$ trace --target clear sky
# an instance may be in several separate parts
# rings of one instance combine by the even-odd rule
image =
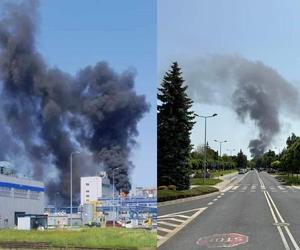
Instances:
[[[137,72],[136,81],[136,89],[139,94],[145,94],[148,101],[151,105],[151,112],[147,113],[138,126],[140,134],[137,139],[138,144],[133,153],[132,160],[136,166],[132,175],[133,186],[156,186],[156,0],[129,0],[125,1],[113,0],[63,0],[42,0],[40,4],[39,12],[40,16],[37,43],[38,49],[50,66],[55,66],[74,75],[79,69],[89,65],[93,65],[100,61],[107,61],[112,68],[120,73],[129,68],[135,68]]]
[[[300,89],[300,2],[295,0],[284,1],[278,0],[268,0],[264,1],[256,0],[188,0],[184,1],[178,0],[159,0],[158,5],[158,76],[160,81],[163,74],[168,68],[172,61],[178,61],[185,73],[184,61],[214,54],[220,54],[239,55],[251,60],[259,60],[277,70],[282,76]],[[200,105],[195,104],[194,109],[198,114],[207,115],[218,112],[219,116],[208,120],[208,142],[211,147],[218,150],[218,145],[213,139],[228,140],[228,144],[223,146],[222,152],[228,153],[227,149],[241,149],[249,155],[248,142],[258,133],[253,123],[248,120],[245,125],[239,121],[233,111],[228,108],[214,105]],[[300,135],[300,123],[298,118],[280,114],[281,131],[274,141],[270,148],[284,148],[286,137],[292,132]],[[200,121],[195,125],[192,135],[192,143],[196,145],[203,144],[204,138],[204,121]]]

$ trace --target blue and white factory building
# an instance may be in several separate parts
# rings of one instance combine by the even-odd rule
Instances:
[[[11,170],[9,168],[9,164],[6,162],[0,162],[0,228],[10,228],[15,226],[17,222],[17,216],[27,214],[43,214],[44,210],[44,184],[41,182],[23,178],[19,178],[13,175]]]

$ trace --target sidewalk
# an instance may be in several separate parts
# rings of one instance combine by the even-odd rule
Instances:
[[[219,176],[219,180],[220,179],[223,181],[213,186],[219,189],[221,191],[228,187],[231,183],[234,183],[237,178],[238,173],[236,172],[237,173],[228,174],[223,176]]]
[[[293,187],[300,190],[300,185],[292,185],[292,187]]]
[[[215,177],[215,179],[219,179],[223,181],[213,186],[214,187],[218,189],[220,190],[218,191],[221,191],[228,187],[231,183],[235,183],[234,182],[237,178],[238,173],[236,172],[237,173],[228,174],[223,176]],[[200,186],[198,185],[191,185],[190,188],[194,188]]]

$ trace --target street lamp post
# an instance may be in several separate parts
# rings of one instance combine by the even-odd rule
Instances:
[[[236,150],[234,149],[227,149],[227,151],[230,151],[230,156],[232,161],[232,152]],[[230,174],[230,182],[232,182],[232,174]],[[233,165],[231,165],[231,169],[233,169]]]
[[[61,194],[58,192],[56,192],[55,195],[55,213],[57,213],[57,195]]]
[[[218,143],[219,143],[220,153],[220,157],[222,157],[221,151],[222,143],[224,143],[229,142],[227,140],[223,141],[213,140]]]
[[[70,157],[70,228],[72,228],[72,217],[73,207],[72,202],[73,204],[72,195],[72,187],[73,189],[72,182],[72,168],[73,170],[72,163],[72,158],[74,154],[78,154],[81,152],[76,151],[75,152],[71,152]]]
[[[207,121],[206,123],[207,118],[209,118],[217,116],[217,115],[215,112],[213,115],[207,116],[202,116],[197,114],[193,114],[196,116],[202,118],[204,118],[205,122],[205,126],[204,141],[204,158],[203,173],[203,182],[206,177],[206,151],[207,143],[206,139]]]
[[[221,151],[222,147],[222,143],[226,143],[227,141],[228,140],[223,141],[213,140],[218,143],[219,143],[219,145],[220,151],[219,149],[220,155],[220,161],[222,156]]]
[[[114,198],[115,194],[114,189],[115,191],[115,185],[114,176],[115,170],[121,169],[120,168],[119,166],[118,168],[114,168],[113,171],[113,214],[114,218],[113,223],[113,227],[115,227],[115,218],[116,220],[115,211],[115,202]]]

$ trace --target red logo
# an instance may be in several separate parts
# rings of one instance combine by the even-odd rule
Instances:
[[[202,237],[198,239],[197,244],[200,246],[205,246],[209,248],[228,247],[232,247],[247,243],[248,241],[248,236],[236,233],[229,233],[227,234],[216,234],[209,236]]]

